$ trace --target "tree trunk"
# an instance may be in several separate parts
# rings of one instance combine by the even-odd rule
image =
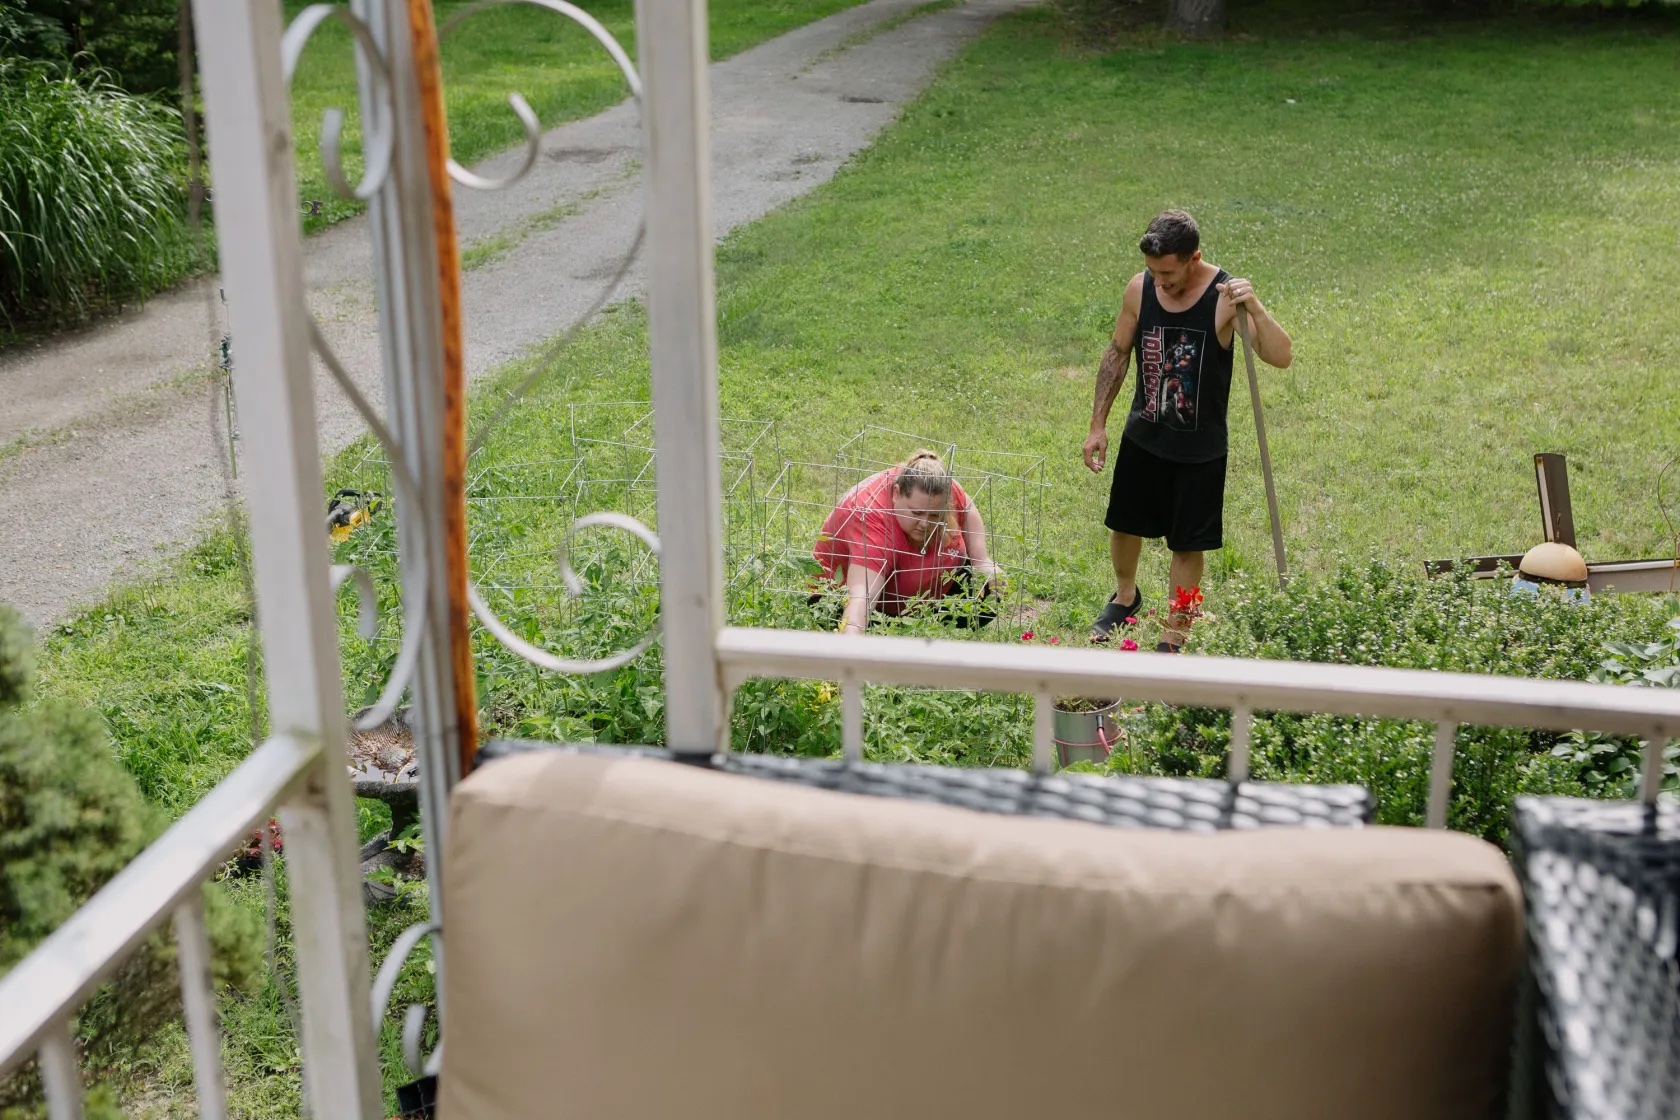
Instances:
[[[1170,0],[1168,25],[1190,37],[1199,38],[1215,36],[1223,32],[1226,25],[1226,0]]]

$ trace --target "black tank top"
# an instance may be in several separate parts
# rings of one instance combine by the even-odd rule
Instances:
[[[1135,346],[1137,375],[1133,401],[1125,427],[1125,437],[1160,458],[1181,463],[1200,463],[1218,459],[1227,454],[1227,412],[1233,368],[1233,349],[1220,346],[1216,329],[1218,286],[1230,278],[1222,268],[1195,304],[1183,312],[1167,312],[1159,302],[1153,277],[1145,273]]]

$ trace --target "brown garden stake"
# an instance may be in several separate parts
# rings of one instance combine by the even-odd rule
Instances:
[[[1287,584],[1287,566],[1274,480],[1269,452],[1260,391],[1254,359],[1249,317],[1246,309],[1239,304],[1236,309],[1236,325],[1242,340],[1253,413],[1256,426],[1259,454],[1265,489],[1279,586],[1283,589]]]
[[[445,548],[447,553],[448,627],[455,721],[459,732],[461,777],[470,772],[477,747],[475,672],[470,641],[465,487],[466,467],[466,388],[463,356],[460,263],[448,168],[449,146],[437,39],[430,0],[408,0],[409,17],[422,111],[439,275],[444,383],[444,460],[443,467]]]

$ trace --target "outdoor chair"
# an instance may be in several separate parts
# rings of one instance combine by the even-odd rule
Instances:
[[[1680,806],[1526,797],[1517,801],[1513,834],[1527,912],[1529,959],[1513,1095],[1513,1116],[1529,1120],[1657,1120],[1680,1113]]]
[[[1513,1000],[1522,962],[1522,919],[1515,875],[1497,848],[1459,833],[1365,826],[1370,803],[1363,789],[1069,776],[727,756],[702,766],[641,752],[496,744],[453,794],[444,887],[449,904],[440,1116],[495,1120],[531,1117],[823,1118],[828,1117],[1408,1118],[1490,1117],[1505,1096]]]

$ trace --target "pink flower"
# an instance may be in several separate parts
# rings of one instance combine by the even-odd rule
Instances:
[[[1125,625],[1130,626],[1136,626],[1138,621],[1135,616],[1127,616],[1124,621]]]
[[[1059,644],[1059,637],[1055,636],[1049,637],[1049,643],[1053,645]]]
[[[1128,638],[1122,641],[1119,648],[1124,651],[1137,651],[1139,648],[1137,641]]]
[[[1029,630],[1021,635],[1020,641],[1029,642],[1034,639],[1034,632]]]

